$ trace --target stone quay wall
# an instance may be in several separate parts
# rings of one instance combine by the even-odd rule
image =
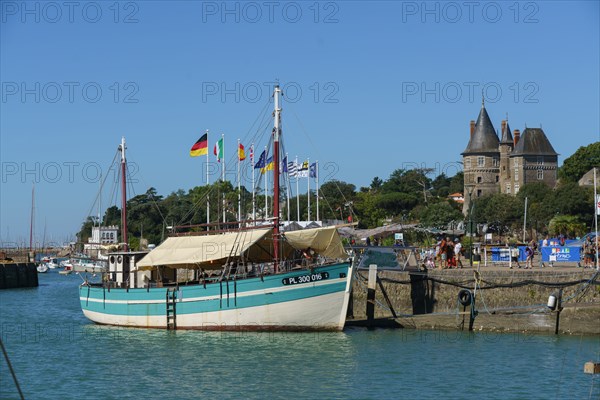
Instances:
[[[594,305],[600,307],[600,281],[595,270],[576,268],[568,270],[554,270],[549,268],[529,270],[504,270],[486,271],[483,267],[479,272],[472,270],[430,270],[425,272],[378,270],[378,276],[396,313],[400,317],[462,312],[464,307],[458,303],[458,292],[463,288],[476,292],[475,299],[476,309],[481,312],[485,309],[492,311],[517,311],[521,308],[529,312],[537,307],[545,308],[549,298],[559,287],[563,288],[562,298],[564,304]],[[368,270],[358,270],[359,275],[353,284],[353,298],[351,310],[354,319],[366,319],[367,286]],[[379,285],[377,285],[376,295],[375,318],[386,318],[392,315]]]

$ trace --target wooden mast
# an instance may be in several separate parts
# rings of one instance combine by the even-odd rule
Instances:
[[[126,147],[125,143],[125,139],[126,138],[122,137],[121,145],[118,147],[121,152],[121,184],[122,194],[121,198],[122,202],[121,218],[122,226],[122,239],[124,243],[124,251],[128,251],[128,245],[127,222],[126,195],[126,162],[125,151]]]
[[[279,266],[279,240],[280,236],[279,229],[279,175],[280,171],[279,162],[279,148],[280,124],[280,118],[279,97],[281,90],[278,84],[276,85],[274,91],[274,119],[273,142],[273,154],[274,172],[273,211],[274,222],[273,235],[274,265],[274,272],[277,273]]]

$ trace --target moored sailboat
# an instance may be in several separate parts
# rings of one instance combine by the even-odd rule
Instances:
[[[275,124],[273,132],[274,196],[273,217],[267,226],[256,227],[249,223],[239,222],[233,231],[210,231],[201,235],[188,234],[170,237],[150,252],[132,252],[127,250],[126,203],[124,180],[122,187],[122,237],[126,251],[110,253],[108,274],[99,285],[84,281],[79,290],[79,297],[84,316],[97,323],[121,326],[175,329],[227,330],[341,330],[344,326],[349,299],[353,272],[353,263],[344,249],[335,227],[280,232],[279,204],[280,114],[279,102],[280,90],[278,85],[275,89]],[[125,139],[120,145],[122,173],[125,180]]]

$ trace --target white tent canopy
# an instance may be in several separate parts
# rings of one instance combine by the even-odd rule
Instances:
[[[242,257],[252,262],[268,262],[272,260],[273,248],[272,229],[268,228],[213,235],[190,236],[170,237],[158,246],[137,263],[137,268],[146,269],[162,265],[177,268],[195,268],[202,267],[206,269],[220,268],[228,258],[238,258]],[[287,232],[282,235],[285,239],[282,243],[281,249],[284,257],[288,256],[295,250],[313,249],[317,253],[329,258],[343,258],[347,257],[335,226],[326,228],[309,229]]]
[[[325,228],[307,229],[287,232],[283,234],[287,242],[295,249],[301,250],[310,248],[322,255],[329,258],[342,258],[347,257],[347,253],[345,251],[336,227],[327,227]]]
[[[193,267],[205,264],[211,264],[221,260],[225,260],[229,257],[238,257],[268,234],[270,235],[271,229],[260,229],[256,230],[214,235],[169,237],[136,264],[141,268],[162,265],[180,268]],[[220,267],[222,263],[217,263],[215,267]]]

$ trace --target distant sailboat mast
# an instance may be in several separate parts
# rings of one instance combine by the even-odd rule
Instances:
[[[122,239],[124,243],[124,251],[128,251],[127,219],[126,200],[126,158],[125,154],[126,146],[124,136],[118,149],[121,151],[121,174],[122,182],[121,180],[122,188],[122,208],[121,212],[122,232]]]

